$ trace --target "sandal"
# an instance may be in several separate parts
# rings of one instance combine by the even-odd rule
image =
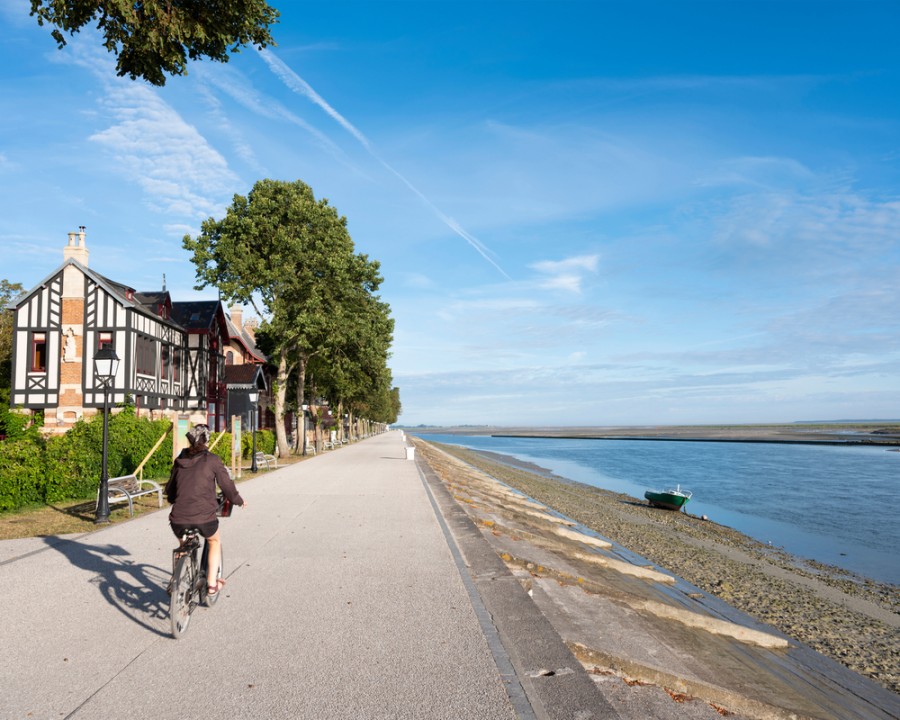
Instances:
[[[222,587],[226,584],[225,580],[221,578],[217,580],[217,586],[207,586],[207,593],[209,596],[213,596],[217,594]]]

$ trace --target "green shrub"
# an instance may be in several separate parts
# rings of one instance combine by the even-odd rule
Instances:
[[[256,439],[257,451],[273,455],[276,445],[276,441],[274,433],[268,430],[258,430]],[[221,458],[226,467],[230,467],[232,435],[226,432],[224,438],[213,448],[212,452]],[[241,457],[243,461],[251,460],[253,439],[251,432],[241,432]],[[210,441],[211,446],[215,440],[221,433],[212,433]]]
[[[224,433],[212,433],[210,437],[210,446],[221,435],[225,435],[211,451],[221,458],[226,467],[231,467],[231,452],[232,436],[229,431]]]
[[[17,440],[8,439],[0,443],[0,511],[14,510],[29,504],[42,501],[46,469],[43,443],[39,438],[28,437]]]
[[[43,425],[43,413],[36,413],[33,417],[30,413],[13,411],[4,403],[0,403],[0,435],[5,435],[7,439],[36,438],[40,436],[40,429]]]
[[[262,452],[268,454],[274,454],[275,446],[275,436],[273,432],[268,430],[258,430],[256,433],[256,446],[257,452]],[[251,459],[253,444],[253,437],[252,432],[242,434],[242,457],[247,460]]]
[[[257,433],[257,450],[269,454],[274,454],[276,446],[276,437],[274,432],[270,430],[259,430]]]
[[[45,488],[45,500],[52,501],[93,497],[96,493],[101,472],[103,418],[99,415],[87,421],[80,420],[65,435],[49,439],[47,445],[48,471]],[[170,425],[169,421],[137,418],[133,410],[126,407],[123,411],[110,417],[107,467],[110,478],[134,473],[140,463]],[[168,476],[171,466],[172,442],[170,434],[144,467],[143,476],[149,478],[160,478]]]
[[[87,498],[96,494],[99,480],[102,455],[102,422],[86,422],[80,419],[65,435],[48,438],[46,445],[47,473],[45,480],[45,501],[50,502],[79,498]],[[115,455],[114,449],[110,447],[110,457]]]

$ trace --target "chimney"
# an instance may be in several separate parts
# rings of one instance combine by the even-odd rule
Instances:
[[[80,226],[78,232],[68,232],[68,242],[64,250],[64,260],[74,259],[86,267],[88,266],[88,260],[89,252],[86,246],[85,239],[85,226]]]
[[[232,322],[239,330],[243,327],[242,307],[235,305],[229,309]]]

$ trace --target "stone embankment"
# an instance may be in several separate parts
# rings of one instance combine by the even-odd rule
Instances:
[[[900,602],[896,588],[850,577],[831,568],[799,565],[797,559],[720,525],[685,514],[651,509],[634,498],[574,483],[509,458],[415,440],[418,450],[583,664],[613,701],[619,693],[665,691],[674,701],[708,705],[711,713],[753,718],[887,718],[900,716]]]

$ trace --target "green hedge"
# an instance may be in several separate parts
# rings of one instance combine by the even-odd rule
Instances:
[[[44,496],[44,484],[46,464],[41,441],[34,438],[23,438],[15,440],[8,439],[0,443],[0,512],[13,510],[26,505],[42,501]]]
[[[256,434],[257,451],[269,454],[274,454],[276,443],[275,433],[269,430],[258,430]],[[226,466],[230,468],[231,458],[231,449],[232,437],[231,433],[227,432],[214,448],[212,452],[218,455]],[[249,461],[252,453],[252,433],[241,432],[241,451],[242,459]],[[221,433],[213,433],[210,440],[210,446],[216,440]]]
[[[13,510],[35,502],[53,502],[72,499],[86,499],[96,496],[102,464],[102,416],[87,421],[81,420],[64,435],[44,439],[34,432],[0,442],[0,511]],[[108,471],[110,478],[132,473],[171,424],[166,420],[153,421],[136,417],[132,408],[127,407],[109,418]],[[144,468],[144,477],[166,478],[171,468],[172,440],[169,434]]]
[[[0,512],[14,510],[33,503],[92,498],[96,496],[102,464],[102,415],[86,421],[80,420],[64,435],[43,439],[38,432],[24,432],[0,442]],[[170,426],[169,420],[150,420],[136,417],[133,408],[127,406],[109,418],[108,471],[110,478],[131,474]],[[144,478],[167,478],[171,470],[172,438],[170,432],[143,469]],[[275,438],[273,431],[257,431],[257,451],[274,454]],[[230,466],[231,437],[228,433],[213,450]],[[242,455],[245,460],[251,459],[252,435],[245,432],[242,436]]]
[[[80,421],[63,436],[49,438],[46,442],[46,453],[48,464],[44,500],[51,501],[89,497],[96,494],[102,460],[102,417],[98,416],[88,421]],[[110,417],[107,467],[110,478],[133,473],[137,467],[170,425],[170,421],[141,419],[134,415],[133,409],[126,407],[123,411]],[[172,442],[170,433],[145,466],[142,475],[148,478],[166,477],[171,470]]]

